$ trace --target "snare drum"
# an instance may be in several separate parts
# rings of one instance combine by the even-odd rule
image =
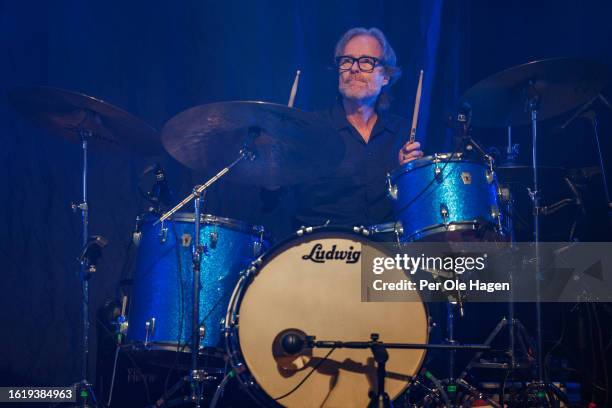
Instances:
[[[189,345],[194,329],[192,325],[192,287],[193,283],[192,248],[194,229],[194,214],[178,213],[164,223],[164,227],[148,225],[144,227],[138,253],[130,311],[127,340],[136,345],[143,345],[148,349],[160,349],[190,351]],[[200,242],[202,246],[199,316],[205,331],[200,343],[203,348],[217,348],[222,345],[222,326],[231,293],[238,280],[239,273],[263,252],[268,246],[263,227],[248,225],[236,220],[208,215],[201,215]]]
[[[389,176],[389,196],[393,199],[396,217],[403,225],[403,241],[416,241],[423,240],[436,241],[503,240],[502,221],[498,202],[500,193],[496,177],[491,165],[481,161],[465,158],[459,153],[452,156],[448,153],[425,157],[405,164]]]
[[[378,333],[382,342],[428,343],[428,324],[426,308],[420,300],[408,302],[362,302],[360,257],[363,246],[372,242],[363,236],[363,229],[343,230],[326,228],[309,234],[297,235],[278,245],[263,256],[240,278],[231,299],[226,320],[226,338],[229,357],[240,381],[255,400],[264,405],[298,407],[366,407],[369,402],[368,391],[376,389],[376,366],[370,350],[337,348],[324,360],[329,349],[306,349],[294,355],[286,354],[280,344],[283,333],[290,329],[316,336],[316,340],[369,341],[371,333]],[[410,378],[418,372],[425,355],[425,350],[407,350],[389,349],[385,388],[391,399],[395,399],[407,388]]]

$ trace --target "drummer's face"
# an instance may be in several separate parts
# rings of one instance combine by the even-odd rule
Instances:
[[[356,61],[349,71],[341,71],[339,75],[339,91],[344,98],[357,101],[364,103],[374,102],[380,93],[382,87],[388,84],[389,78],[385,74],[384,66],[377,65],[373,72],[361,72]],[[360,35],[352,38],[346,45],[342,54],[356,58],[364,56],[370,56],[380,59],[382,55],[382,47],[376,38],[368,35]]]

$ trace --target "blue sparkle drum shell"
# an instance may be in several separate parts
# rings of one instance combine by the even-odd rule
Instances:
[[[193,282],[192,249],[194,230],[194,214],[178,213],[164,223],[164,231],[160,224],[154,226],[150,224],[144,227],[138,251],[131,302],[129,311],[128,342],[149,349],[190,351],[189,343],[194,330],[192,326],[192,288]],[[200,242],[204,249],[201,265],[199,307],[199,317],[206,331],[200,345],[205,349],[218,349],[222,342],[222,327],[230,297],[242,271],[269,246],[262,226],[248,225],[236,220],[208,215],[201,215]]]
[[[500,193],[495,173],[489,165],[481,161],[465,158],[460,154],[443,153],[425,157],[405,164],[390,175],[390,196],[393,201],[396,218],[403,227],[402,241],[480,241],[503,240],[502,220],[498,201]]]

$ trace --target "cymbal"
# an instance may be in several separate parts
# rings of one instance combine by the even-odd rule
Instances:
[[[531,117],[526,102],[527,91],[533,92],[539,96],[538,120],[544,120],[564,113],[588,101],[599,93],[610,80],[610,67],[593,61],[575,58],[558,58],[530,62],[501,71],[479,82],[467,91],[461,98],[461,103],[468,103],[472,109],[472,126],[497,126],[524,125],[530,123]]]
[[[240,151],[249,137],[249,130],[255,130],[257,135],[253,137],[249,147],[256,157],[251,161],[243,160],[226,175],[230,178],[243,183],[269,187],[285,186],[302,182],[330,172],[335,168],[344,155],[344,146],[331,127],[312,113],[277,104],[255,101],[229,101],[197,106],[180,113],[168,121],[162,129],[162,143],[170,155],[183,164],[192,169],[216,173],[238,158]]]
[[[98,150],[108,150],[112,151],[121,150],[144,155],[151,155],[163,152],[159,136],[156,130],[140,119],[125,111],[102,100],[83,94],[62,89],[49,87],[20,87],[12,90],[9,94],[9,99],[14,108],[28,119],[53,133],[76,143],[81,143],[81,138],[78,132],[79,128],[91,131],[91,135],[88,139],[88,147]]]

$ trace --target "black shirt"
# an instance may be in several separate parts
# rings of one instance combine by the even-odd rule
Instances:
[[[392,202],[387,196],[386,174],[398,167],[398,152],[402,145],[408,141],[410,128],[408,121],[398,116],[386,112],[378,113],[378,117],[367,144],[360,134],[348,121],[342,104],[338,103],[327,111],[316,113],[324,120],[328,122],[345,144],[345,156],[333,173],[308,183],[297,186],[295,190],[296,212],[294,222],[295,227],[321,225],[328,221],[333,225],[344,225],[348,226],[377,224],[389,221],[393,218]]]

